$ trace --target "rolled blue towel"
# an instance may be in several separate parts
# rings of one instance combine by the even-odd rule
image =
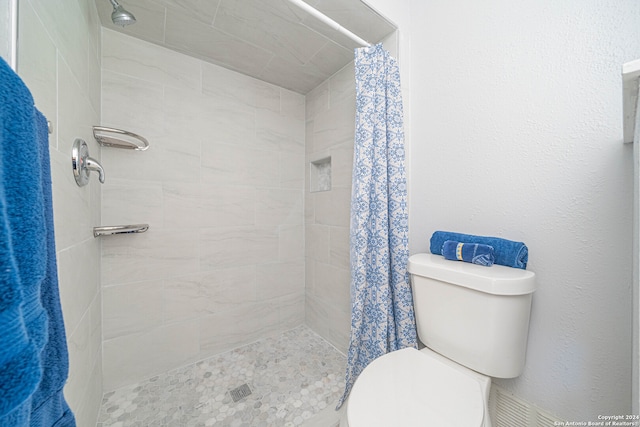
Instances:
[[[492,266],[495,261],[494,250],[492,246],[474,243],[467,243],[448,240],[443,243],[441,254],[447,259],[452,260],[462,261],[485,266]]]
[[[441,255],[444,242],[449,240],[460,242],[482,244],[492,246],[494,250],[495,264],[516,268],[525,269],[528,261],[528,247],[522,242],[517,242],[500,238],[471,235],[459,233],[442,231],[437,231],[433,233],[430,242],[430,249],[431,253]]]

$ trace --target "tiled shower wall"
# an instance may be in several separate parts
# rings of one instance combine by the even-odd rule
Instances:
[[[343,352],[347,352],[349,342],[350,318],[349,224],[354,135],[355,99],[354,68],[351,63],[306,95],[306,169],[309,177],[311,162],[330,158],[331,187],[325,191],[310,191],[310,185],[305,189],[306,301],[306,324]]]
[[[49,137],[59,286],[69,352],[70,370],[64,394],[76,417],[78,426],[89,426],[95,423],[102,395],[101,320],[101,301],[99,289],[100,242],[92,237],[92,227],[100,222],[100,185],[95,175],[87,186],[78,187],[74,180],[71,165],[71,148],[75,138],[83,138],[88,144],[91,155],[100,161],[100,148],[91,135],[91,126],[100,122],[100,27],[94,3],[82,0],[64,0],[57,2],[41,0],[21,0],[19,14],[18,72],[33,94],[36,105],[52,124],[53,132]]]
[[[102,124],[138,133],[150,140],[151,147],[145,152],[108,148],[102,149],[102,164],[107,174],[102,194],[102,225],[149,223],[147,233],[102,237],[102,261],[104,360],[104,387],[107,391],[304,323],[304,230],[303,197],[304,178],[305,100],[303,96],[196,59],[105,29],[103,35]]]

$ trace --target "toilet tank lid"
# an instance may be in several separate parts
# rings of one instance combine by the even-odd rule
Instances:
[[[535,272],[498,265],[488,267],[464,262],[447,260],[442,256],[429,253],[420,253],[410,256],[408,264],[408,270],[410,274],[434,279],[491,294],[500,295],[521,295],[533,293],[536,289]]]

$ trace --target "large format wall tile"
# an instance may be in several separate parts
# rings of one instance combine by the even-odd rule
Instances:
[[[306,98],[306,178],[309,179],[309,162],[326,158],[331,158],[331,187],[329,191],[311,192],[308,180],[305,191],[305,211],[306,245],[305,315],[306,323],[340,350],[346,352],[348,348],[350,328],[350,287],[349,232],[355,110],[355,92],[353,67],[351,63],[308,94]]]
[[[104,226],[125,223],[149,223],[151,229],[142,234],[103,237],[102,242],[102,276],[104,316],[104,387],[108,390],[211,355],[296,326],[304,322],[304,222],[303,218],[304,154],[304,96],[105,29],[104,33],[103,124],[136,132],[149,139],[150,148],[143,152],[104,148],[102,154],[108,182],[103,186]],[[175,43],[179,43],[180,35],[172,34]]]
[[[274,263],[257,265],[256,269],[256,291],[258,300],[264,300],[299,293],[301,289],[299,284],[304,282],[304,264],[300,262],[278,262]]]
[[[304,134],[305,130],[300,119],[293,116],[286,116],[279,113],[268,110],[257,110],[256,115],[256,134],[257,144],[259,148],[284,151],[288,153],[304,153]]]
[[[102,77],[102,125],[115,127],[141,134],[148,139],[165,134],[165,124],[163,110],[164,90],[163,85],[107,70],[103,70]],[[127,102],[122,102],[123,98]]]
[[[163,223],[163,189],[161,183],[153,182],[143,182],[139,183],[135,186],[130,186],[130,181],[114,178],[111,179],[103,185],[102,221],[106,224],[134,224],[140,222],[142,218],[146,222],[158,225]],[[123,205],[127,206],[126,210],[121,209]]]
[[[255,304],[257,300],[256,293],[256,274],[254,265],[248,267],[226,268],[198,273],[164,281],[164,322],[170,322],[179,321],[202,317],[208,315],[224,312]]]
[[[243,145],[241,140],[230,144],[222,144],[206,140],[202,146],[202,182],[206,185],[236,185],[241,184],[253,187],[278,187],[280,180],[279,164],[280,158],[278,151],[268,150],[261,150]]]
[[[246,70],[251,74],[257,75],[269,61],[273,55],[267,51],[208,25],[197,22],[190,22],[183,14],[176,12],[167,15],[165,23],[165,41],[166,45],[179,51],[189,50],[192,54],[204,56],[211,62],[218,61],[225,64],[229,67]],[[188,27],[189,33],[183,30]]]
[[[261,226],[263,227],[250,226],[248,227],[235,227],[207,228],[202,230],[200,236],[200,254],[201,268],[208,269],[231,266],[253,265],[268,262],[276,261],[278,256],[278,232],[271,227]]]
[[[52,193],[54,212],[54,219],[56,238],[56,249],[61,250],[68,248],[88,239],[92,239],[92,212],[95,208],[94,203],[99,203],[99,199],[92,198],[91,187],[96,182],[90,182],[89,186],[81,187],[77,186],[70,167],[70,149],[63,152],[56,150],[50,150],[50,156],[52,180]],[[97,181],[94,176],[92,181]]]
[[[204,185],[202,189],[202,195],[201,199],[202,207],[199,215],[200,225],[204,227],[213,227],[218,228],[222,227],[245,226],[249,226],[255,224],[256,218],[256,191],[253,187],[232,185],[226,186],[222,186]]]
[[[48,36],[45,28],[40,24],[38,16],[29,3],[25,3],[20,9],[20,28],[28,28],[28,31],[20,31],[19,51],[20,73],[21,78],[26,82],[34,98],[37,107],[54,125],[54,133],[50,135],[49,142],[53,147],[57,149],[57,62],[57,54],[56,45]]]
[[[303,218],[302,194],[299,190],[281,189],[258,189],[256,196],[256,224],[266,226],[275,226],[285,224],[302,224]]]
[[[57,254],[59,286],[66,331],[70,332],[74,331],[86,315],[87,310],[99,292],[100,280],[99,273],[100,269],[99,248],[99,242],[92,238],[79,244],[60,250]]]
[[[52,182],[52,189],[59,288],[70,361],[69,376],[64,392],[79,426],[95,425],[102,395],[102,359],[100,271],[100,242],[92,237],[92,227],[99,225],[101,205],[100,185],[96,175],[92,174],[91,181],[86,187],[77,187],[71,168],[71,148],[75,138],[82,138],[88,143],[91,156],[101,161],[101,150],[91,135],[91,126],[100,123],[100,81],[101,77],[99,51],[101,42],[97,12],[94,2],[71,0],[52,2],[45,0],[20,0],[19,25],[18,72],[33,94],[36,106],[51,123],[52,131],[49,136]]]
[[[335,346],[339,350],[346,354],[349,345],[351,317],[349,313],[339,309],[318,299],[312,295],[307,294],[305,298],[305,322],[311,327],[320,335]]]
[[[103,69],[131,76],[170,87],[200,89],[200,77],[198,60],[156,45],[109,30],[104,30],[109,32],[109,37],[105,37],[102,47],[102,65]]]
[[[102,286],[179,276],[187,272],[197,271],[199,267],[198,234],[197,230],[175,230],[167,229],[157,226],[142,234],[125,234],[107,237],[103,239],[102,252]]]
[[[279,231],[278,250],[278,257],[280,261],[289,261],[296,260],[300,262],[304,262],[305,253],[304,255],[305,247],[304,238],[304,224],[298,225],[281,225],[278,227]]]
[[[90,37],[88,37],[93,31],[83,14],[78,1],[74,0],[64,0],[64,2],[51,2],[47,0],[30,0],[31,5],[36,12],[39,19],[38,25],[42,24],[58,49],[60,55],[69,65],[80,87],[86,88],[88,68],[88,48]],[[91,7],[91,15],[97,16],[95,9]],[[30,26],[26,28],[34,28]]]
[[[101,346],[100,313],[100,298],[96,295],[90,309],[86,311],[84,317],[78,326],[68,338],[69,362],[73,369],[70,369],[67,385],[65,392],[65,397],[71,402],[83,402],[84,398],[84,393],[88,390],[92,390],[95,386],[92,382],[97,380],[101,388],[101,380],[93,377],[88,374],[95,370],[95,364],[100,360]]]
[[[163,321],[163,282],[158,280],[105,287],[102,294],[104,314],[103,323],[103,332],[104,340],[152,329]]]
[[[278,112],[280,111],[280,93],[281,89],[275,86],[233,71],[229,69],[206,63],[202,63],[202,93],[220,99],[230,100],[234,102],[241,102],[250,107],[254,107],[264,109],[269,109]]]
[[[298,153],[280,152],[280,159],[279,167],[280,173],[280,187],[283,188],[303,189],[305,181],[305,153]]]
[[[203,317],[200,321],[200,347],[202,356],[223,352],[274,333],[279,331],[279,314],[277,305],[273,302],[261,302],[255,304]]]
[[[277,302],[279,306],[279,323],[281,329],[289,329],[297,326],[305,322],[305,297],[304,290],[301,290],[296,293],[284,296],[278,299]]]
[[[161,326],[145,332],[128,335],[104,341],[104,368],[104,389],[111,390],[135,382],[140,378],[148,378],[155,374],[192,362],[198,358],[199,342],[198,328],[196,322],[190,321]]]

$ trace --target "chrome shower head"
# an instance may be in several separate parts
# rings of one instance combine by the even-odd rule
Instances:
[[[136,23],[136,19],[133,14],[127,11],[119,4],[118,4],[116,0],[110,0],[112,5],[113,5],[114,9],[111,15],[112,22],[116,25],[119,25],[123,27]]]

